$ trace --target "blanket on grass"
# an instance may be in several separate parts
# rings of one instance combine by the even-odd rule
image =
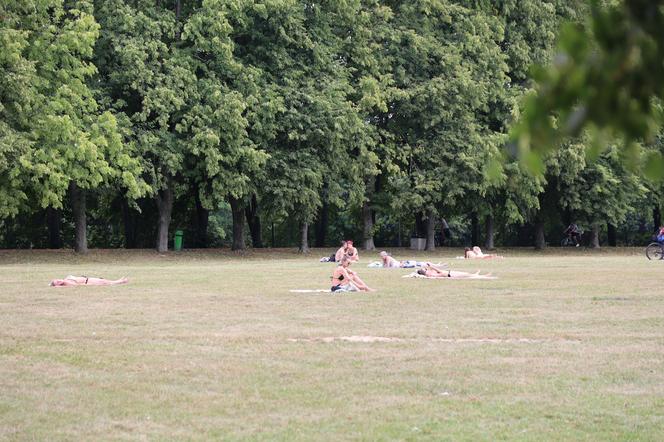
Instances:
[[[330,289],[292,289],[288,291],[290,292],[295,293],[332,293]]]
[[[450,279],[454,280],[467,279],[474,280],[481,279],[485,280],[494,279],[499,279],[495,276],[489,275],[477,275],[477,277],[459,278],[449,278],[444,276],[438,277],[432,277],[421,275],[416,272],[412,272],[412,273],[402,276],[402,278],[413,278],[436,279]]]

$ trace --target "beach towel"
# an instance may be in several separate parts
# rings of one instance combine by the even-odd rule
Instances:
[[[290,292],[295,293],[332,293],[330,289],[292,289],[288,291]]]
[[[444,276],[438,277],[431,277],[419,274],[417,272],[413,272],[402,276],[402,278],[413,278],[436,279],[444,279],[463,280],[461,279],[477,280],[481,279],[483,280],[494,279],[498,279],[497,277],[489,275],[475,275],[478,277],[456,278],[449,278]]]
[[[418,274],[417,272],[413,272],[406,275],[403,275],[402,278],[418,278],[433,279],[437,279],[439,278],[428,277],[424,275]]]

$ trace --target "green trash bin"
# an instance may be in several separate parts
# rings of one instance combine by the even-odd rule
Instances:
[[[182,250],[183,240],[183,231],[181,230],[177,230],[175,231],[174,240],[174,251],[178,251]]]

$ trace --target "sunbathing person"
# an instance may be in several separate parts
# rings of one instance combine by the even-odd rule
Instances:
[[[379,255],[380,255],[382,263],[382,267],[387,268],[407,268],[420,267],[426,264],[425,262],[421,262],[413,260],[407,260],[399,261],[392,257],[385,251],[381,251]]]
[[[418,270],[417,273],[430,278],[453,279],[496,279],[489,274],[483,275],[479,274],[479,270],[475,273],[442,269],[428,262],[423,268]]]
[[[49,285],[55,287],[78,286],[104,286],[124,284],[128,283],[128,278],[124,277],[117,280],[110,280],[102,278],[69,275],[62,279],[55,279],[51,281]]]
[[[331,290],[332,292],[341,291],[375,291],[363,282],[356,273],[349,268],[351,261],[348,256],[344,256],[339,264],[335,269],[332,276],[332,285]]]
[[[504,258],[503,256],[495,254],[484,254],[478,246],[474,246],[473,248],[465,248],[464,257],[466,259],[487,259],[500,258]]]
[[[387,253],[386,251],[381,251],[379,255],[380,255],[382,262],[382,266],[386,268],[401,268],[402,266],[400,261],[398,261]]]

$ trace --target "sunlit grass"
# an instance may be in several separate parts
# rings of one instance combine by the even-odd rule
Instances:
[[[0,252],[0,439],[71,440],[124,439],[384,439],[534,439],[659,440],[664,423],[664,262],[646,261],[641,249],[549,251],[543,254],[505,249],[506,260],[471,262],[453,260],[460,250],[446,250],[417,257],[449,262],[454,269],[493,271],[498,281],[437,281],[400,278],[407,270],[367,269],[366,264],[375,257],[364,254],[356,269],[377,294],[290,294],[289,289],[328,288],[333,264],[317,262],[330,249],[302,257],[291,251],[264,251],[241,254],[213,251],[161,255],[151,252],[94,252],[83,258],[67,252]],[[110,287],[49,288],[48,281],[70,273],[113,278],[129,275],[129,285]],[[393,250],[398,259],[416,256],[406,250]]]

